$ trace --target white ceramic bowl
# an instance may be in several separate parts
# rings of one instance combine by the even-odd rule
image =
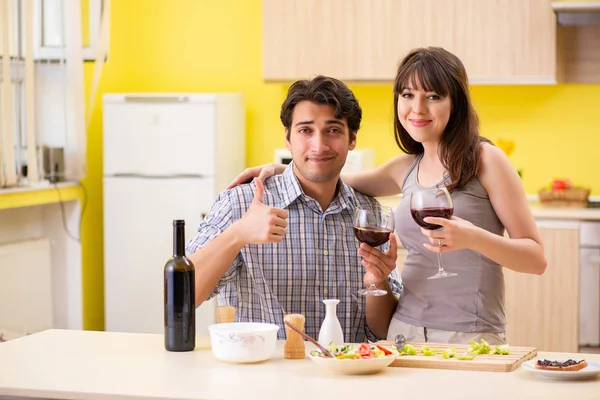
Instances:
[[[209,328],[212,351],[214,356],[223,361],[239,363],[249,363],[263,361],[272,357],[276,349],[278,326],[273,324],[264,323],[242,322],[233,322],[210,325]]]
[[[347,359],[325,358],[308,354],[308,355],[319,367],[338,374],[358,375],[365,374],[373,374],[382,371],[392,363],[399,354],[395,353],[381,358],[361,359]]]

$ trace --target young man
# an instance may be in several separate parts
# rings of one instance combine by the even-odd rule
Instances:
[[[361,342],[367,339],[385,338],[391,317],[395,310],[400,289],[395,268],[397,246],[395,236],[390,234],[390,245],[386,254],[363,243],[360,248],[353,232],[353,212],[358,205],[374,205],[377,201],[355,191],[340,180],[340,172],[345,163],[348,151],[354,149],[362,115],[362,111],[355,96],[345,84],[333,78],[319,76],[311,80],[301,80],[291,85],[281,110],[281,120],[285,128],[286,144],[294,159],[284,173],[267,179],[265,183],[256,178],[253,183],[237,186],[220,194],[209,213],[199,226],[198,235],[188,243],[187,252],[196,268],[196,305],[218,294],[220,304],[233,305],[237,309],[236,320],[273,323],[280,326],[278,337],[285,338],[283,319],[285,314],[298,313],[305,315],[305,332],[316,339],[325,314],[323,299],[335,298],[341,300],[336,311],[347,342]],[[372,281],[389,292],[386,296],[365,298],[356,293]]]

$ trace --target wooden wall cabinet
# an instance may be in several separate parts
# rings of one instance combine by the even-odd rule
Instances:
[[[465,64],[471,83],[551,83],[556,81],[556,18],[548,0],[285,0],[263,0],[263,75],[266,80],[294,80],[322,74],[352,81],[393,81],[399,61],[410,49],[423,46],[440,46],[456,54]]]
[[[558,26],[557,31],[557,78],[558,82],[588,84],[595,84],[600,83],[600,24],[593,25],[571,26]]]
[[[578,352],[579,328],[579,229],[576,222],[565,222],[562,227],[545,227],[542,223],[539,229],[543,242],[548,265],[546,271],[542,276],[518,273],[505,269],[505,285],[506,311],[508,323],[506,330],[508,344],[515,346],[532,346],[544,351],[569,352]]]

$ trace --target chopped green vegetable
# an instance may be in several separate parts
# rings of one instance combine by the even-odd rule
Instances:
[[[429,346],[425,345],[421,347],[421,353],[425,356],[432,356],[436,354],[438,350],[429,348]]]
[[[328,350],[333,354],[347,353],[350,349],[350,345],[348,344],[344,345],[336,346],[334,342],[330,342],[328,346]]]
[[[399,354],[402,356],[407,355],[417,355],[417,351],[413,346],[409,344],[405,344]]]
[[[506,345],[502,345],[496,346],[493,352],[494,355],[508,355],[510,354],[510,350],[509,345],[505,344]]]
[[[474,340],[470,340],[471,346],[468,350],[468,353],[483,354],[490,354],[491,352],[491,348],[489,344],[483,339],[481,339],[480,343],[475,342]]]
[[[442,352],[442,356],[446,359],[452,358],[456,356],[456,353],[454,348],[450,348],[450,349],[445,350]]]
[[[362,357],[358,354],[354,354],[348,353],[350,354],[341,354],[336,356],[337,359],[351,359],[360,358]]]
[[[385,357],[386,355],[383,351],[377,348],[375,348],[372,350],[374,357],[379,358]]]
[[[458,361],[459,360],[473,360],[477,355],[477,353],[472,353],[466,352],[459,356],[457,356]]]

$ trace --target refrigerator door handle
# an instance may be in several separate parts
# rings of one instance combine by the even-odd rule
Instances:
[[[160,175],[147,174],[131,173],[117,173],[110,175],[110,177],[119,178],[129,178],[152,179],[170,179],[189,178],[196,179],[200,178],[204,179],[206,178],[210,178],[210,176],[198,174],[182,174]]]
[[[125,102],[134,103],[132,102],[145,103],[186,103],[190,101],[190,98],[187,96],[154,96],[156,97],[150,96],[125,96]]]

